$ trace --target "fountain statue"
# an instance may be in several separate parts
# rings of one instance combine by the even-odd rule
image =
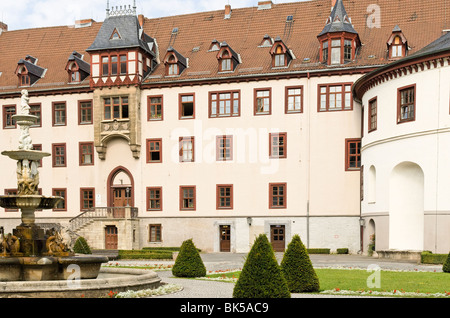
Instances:
[[[76,265],[80,267],[82,279],[96,278],[99,272],[101,264],[108,261],[108,257],[99,257],[93,256],[87,257],[77,256],[69,250],[68,245],[65,241],[63,233],[54,229],[45,231],[35,223],[35,210],[53,209],[64,198],[58,197],[47,197],[40,195],[38,190],[39,182],[39,173],[38,168],[40,160],[51,155],[49,153],[33,150],[32,141],[29,130],[38,118],[30,114],[28,91],[22,90],[20,114],[12,116],[20,128],[19,146],[18,150],[1,152],[3,155],[17,161],[17,195],[10,195],[0,196],[0,207],[8,209],[21,209],[21,224],[14,229],[12,234],[5,234],[3,227],[0,227],[0,282],[15,281],[38,281],[66,279],[67,273],[67,266]]]

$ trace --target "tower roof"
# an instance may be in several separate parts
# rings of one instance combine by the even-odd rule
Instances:
[[[327,21],[326,25],[322,31],[318,36],[329,33],[340,32],[344,32],[358,34],[353,27],[350,19],[348,16],[342,0],[337,0],[329,17]]]

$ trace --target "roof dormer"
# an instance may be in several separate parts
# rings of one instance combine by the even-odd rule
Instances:
[[[27,55],[25,59],[20,59],[17,66],[15,73],[19,78],[19,86],[31,86],[34,84],[45,75],[46,69],[43,68],[37,65],[38,59],[29,55]]]
[[[320,61],[325,64],[330,65],[339,65],[348,63],[354,60],[357,54],[357,50],[361,45],[360,39],[358,34],[353,27],[351,20],[346,11],[342,0],[337,0],[330,15],[327,20],[324,28],[318,36],[318,39],[320,43]]]
[[[240,63],[240,59],[238,54],[225,42],[224,42],[220,44],[220,48],[218,53],[216,57],[219,63],[219,72],[225,72],[234,71],[236,68]]]
[[[80,83],[90,75],[90,64],[83,60],[83,55],[75,51],[70,55],[66,65],[66,70],[69,76],[69,83]]]
[[[163,62],[166,68],[166,76],[176,76],[181,74],[188,66],[188,60],[182,55],[172,47],[169,47],[163,60]]]
[[[405,36],[398,25],[396,25],[392,31],[392,33],[389,38],[387,42],[388,54],[388,58],[391,59],[398,59],[406,56],[408,51],[408,45],[407,40]]]
[[[277,37],[274,41],[274,43],[271,48],[270,53],[272,56],[272,67],[287,67],[293,58],[291,51],[290,51],[280,37]]]

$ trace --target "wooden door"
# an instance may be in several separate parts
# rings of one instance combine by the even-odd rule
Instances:
[[[116,218],[121,218],[125,217],[125,209],[122,208],[125,207],[130,204],[129,203],[129,195],[127,195],[127,188],[115,188],[113,191],[113,196],[114,216]]]
[[[285,226],[283,225],[272,225],[271,228],[271,240],[272,246],[275,252],[284,252],[285,248]]]
[[[223,252],[231,252],[231,230],[230,226],[226,225],[222,225],[224,226],[220,226],[220,251]]]
[[[118,230],[116,226],[107,226],[105,229],[105,249],[110,250],[117,250],[118,248]]]

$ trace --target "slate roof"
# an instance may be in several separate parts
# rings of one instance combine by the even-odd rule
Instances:
[[[450,16],[443,0],[404,0],[400,1],[384,0],[341,0],[355,30],[358,34],[362,44],[355,61],[340,66],[327,66],[319,62],[319,43],[317,36],[325,27],[331,11],[331,0],[320,0],[302,1],[279,4],[273,4],[271,9],[259,10],[255,1],[255,7],[233,8],[229,19],[225,19],[225,9],[219,10],[151,19],[143,18],[144,43],[157,44],[161,61],[170,46],[174,47],[183,56],[189,59],[189,67],[178,77],[166,77],[164,65],[160,63],[153,72],[147,76],[144,84],[150,86],[179,81],[183,82],[266,76],[288,73],[289,74],[326,72],[332,70],[353,70],[374,68],[390,63],[387,54],[386,42],[397,24],[400,28],[408,41],[410,56],[442,36],[442,30],[450,28]],[[39,66],[47,70],[46,75],[28,90],[74,89],[82,87],[90,87],[88,79],[79,84],[68,84],[68,77],[65,69],[68,58],[74,50],[85,56],[84,61],[91,62],[87,51],[110,46],[97,36],[103,25],[108,43],[112,32],[112,21],[119,21],[119,32],[124,39],[120,25],[131,24],[134,35],[138,29],[138,20],[134,15],[131,19],[111,20],[118,17],[111,17],[103,22],[93,22],[90,27],[77,28],[70,26],[31,29],[3,32],[0,36],[0,94],[12,92],[20,95],[17,76],[14,74],[18,60],[29,54],[39,59]],[[274,69],[270,53],[271,47],[259,46],[267,33],[274,40],[278,35],[296,58],[287,67]],[[234,72],[219,73],[217,52],[209,51],[213,39],[229,44],[240,57],[241,63]],[[377,27],[370,27],[367,22],[373,13],[372,6],[377,6],[381,15],[381,25]],[[134,37],[132,42],[122,43],[126,46],[143,44]],[[174,28],[179,28],[176,36],[171,35]],[[292,16],[292,20],[287,21],[287,16]],[[148,42],[153,38],[156,42]]]
[[[337,0],[335,6],[334,6],[330,16],[328,22],[322,31],[318,36],[320,36],[327,33],[344,32],[350,33],[357,34],[351,23],[350,18],[348,16],[342,0]]]

